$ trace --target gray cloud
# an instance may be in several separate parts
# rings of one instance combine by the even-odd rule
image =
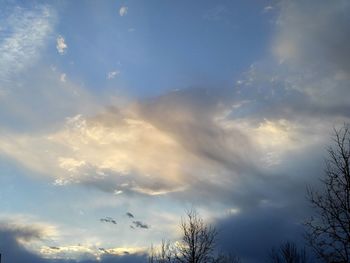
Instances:
[[[349,48],[348,44],[350,21],[347,14],[350,9],[349,1],[280,1],[280,14],[277,25],[276,47],[279,61],[269,58],[254,64],[236,84],[236,93],[242,103],[228,114],[227,121],[248,121],[252,127],[258,127],[267,121],[274,123],[282,120],[289,124],[288,134],[292,134],[293,128],[296,133],[292,138],[293,150],[285,150],[278,164],[266,170],[262,168],[268,175],[242,185],[243,189],[231,193],[231,201],[243,210],[217,222],[217,226],[221,231],[219,244],[226,250],[241,255],[246,262],[264,262],[270,248],[288,240],[294,240],[299,246],[304,246],[302,221],[312,213],[305,197],[306,184],[312,184],[318,187],[317,178],[323,174],[323,159],[327,154],[324,148],[331,143],[330,137],[333,127],[349,121],[350,105],[349,97],[350,93]],[[272,137],[266,139],[272,141]]]
[[[276,24],[276,33],[273,43],[274,56],[253,64],[237,83],[236,92],[240,99],[246,101],[243,106],[232,112],[233,118],[249,118],[259,122],[263,119],[285,119],[306,125],[311,122],[324,122],[334,123],[335,119],[349,119],[350,106],[348,98],[350,94],[350,77],[349,56],[350,20],[348,14],[350,6],[348,1],[282,1],[278,4],[279,14]]]
[[[335,2],[325,1],[282,1],[280,5],[281,10],[279,18],[277,22],[279,31],[276,41],[277,48],[280,56],[284,57],[291,62],[304,65],[308,67],[315,67],[319,70],[321,68],[329,70],[332,69],[345,71],[349,74],[350,66],[348,58],[350,51],[348,43],[350,35],[349,27],[350,21],[348,14],[350,6],[349,2],[345,0],[339,0]]]
[[[241,131],[232,129],[227,130],[222,127],[216,122],[215,118],[219,117],[227,108],[232,99],[232,94],[226,94],[226,90],[190,88],[188,89],[168,94],[150,102],[143,103],[139,105],[139,110],[144,118],[148,120],[154,125],[174,136],[179,143],[188,151],[210,162],[217,163],[228,168],[233,167],[237,170],[244,165],[244,159],[236,148],[244,148],[252,154],[254,151],[250,141]]]
[[[26,249],[18,240],[34,241],[43,238],[45,235],[39,228],[31,226],[18,226],[11,224],[0,224],[0,252],[2,255],[2,261],[10,263],[24,262],[33,263],[95,263],[99,262],[104,263],[121,262],[119,263],[140,262],[145,262],[147,256],[143,254],[133,254],[115,255],[107,253],[102,254],[100,260],[81,260],[83,261],[68,259],[54,259],[46,258],[40,255]],[[51,249],[57,250],[60,247],[55,247]]]

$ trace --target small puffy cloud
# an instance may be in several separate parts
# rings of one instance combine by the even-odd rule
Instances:
[[[138,228],[147,229],[150,227],[146,224],[140,221],[133,221],[134,226]]]
[[[128,212],[125,214],[130,218],[134,218],[134,215],[132,213]]]
[[[56,40],[56,48],[60,55],[61,53],[61,55],[65,54],[66,50],[68,47],[66,43],[65,44],[65,40],[62,36],[58,36]]]
[[[113,79],[120,74],[120,71],[116,70],[114,71],[108,72],[107,75],[107,79]]]
[[[122,6],[119,10],[119,15],[123,17],[124,16],[128,13],[128,7],[126,6]]]

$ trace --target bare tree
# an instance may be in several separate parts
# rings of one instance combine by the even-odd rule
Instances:
[[[215,228],[205,223],[196,211],[193,209],[186,213],[186,217],[181,220],[180,229],[181,227],[182,236],[181,240],[172,244],[168,241],[163,240],[159,249],[157,250],[152,246],[149,253],[148,262],[151,263],[239,263],[240,261],[238,257],[229,255],[221,254],[217,255],[215,252],[215,247],[217,232]]]
[[[183,235],[182,240],[177,244],[176,249],[176,253],[175,258],[177,262],[182,263],[203,263],[209,262],[214,260],[214,251],[215,243],[217,235],[217,231],[212,226],[205,224],[202,218],[198,214],[195,210],[189,210],[186,215],[186,219],[182,219],[181,224],[181,228]]]
[[[279,247],[279,249],[272,249],[269,256],[269,262],[272,263],[304,263],[308,262],[307,259],[306,253],[304,249],[299,250],[295,244],[291,242],[286,242]]]
[[[329,263],[350,263],[350,127],[348,123],[340,129],[335,129],[333,138],[335,145],[328,148],[329,157],[326,161],[325,175],[321,180],[323,188],[321,191],[316,191],[308,187],[308,197],[315,210],[315,216],[311,217],[306,223],[307,230],[306,237],[307,242],[314,250],[320,258]]]
[[[152,245],[150,251],[148,258],[148,262],[151,263],[170,263],[174,261],[174,256],[175,254],[170,242],[163,239],[161,245],[159,249],[157,251]]]
[[[155,263],[156,261],[156,253],[153,245],[152,244],[149,250],[148,257],[148,263]]]

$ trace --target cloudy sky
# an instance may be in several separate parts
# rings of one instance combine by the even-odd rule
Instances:
[[[285,240],[294,240],[302,245],[302,222],[311,213],[305,198],[306,184],[316,184],[322,174],[326,149],[334,128],[350,121],[350,2],[345,0],[286,1],[282,0],[230,1],[132,1],[28,1],[0,0],[0,252],[6,262],[71,262],[129,262],[142,261],[148,248],[166,238],[175,241],[179,236],[179,221],[185,210],[194,206],[207,222],[216,226],[220,233],[218,244],[221,250],[238,254],[247,262],[255,263],[265,256],[267,250]]]

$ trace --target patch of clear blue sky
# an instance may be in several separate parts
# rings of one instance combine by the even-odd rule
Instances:
[[[54,5],[58,11],[59,20],[55,32],[65,37],[68,48],[67,53],[60,57],[54,47],[55,43],[49,49],[48,59],[52,64],[57,66],[75,81],[82,82],[92,91],[98,93],[106,87],[120,89],[138,98],[154,96],[173,89],[184,88],[191,86],[229,86],[233,84],[235,77],[243,71],[266,52],[271,31],[271,17],[273,13],[264,13],[263,9],[271,1],[153,1],[76,1],[58,2]],[[107,72],[114,70],[120,71],[120,75],[110,81],[106,79]],[[119,8],[124,5],[128,7],[128,13],[122,18],[119,14]]]

